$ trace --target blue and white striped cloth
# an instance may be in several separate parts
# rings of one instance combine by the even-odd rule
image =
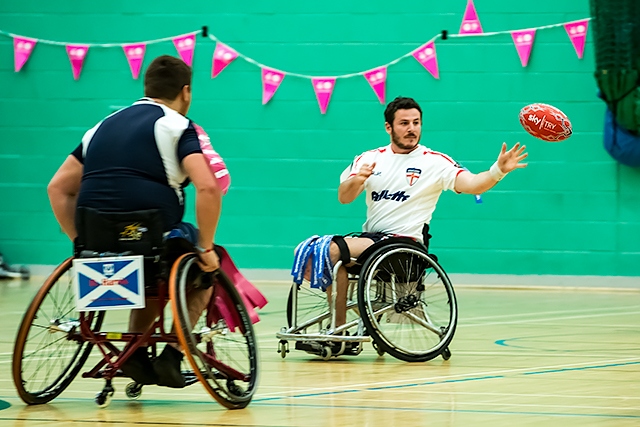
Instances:
[[[311,260],[311,269],[310,286],[313,288],[320,288],[324,291],[333,282],[333,265],[330,258],[330,254],[329,250],[333,235],[329,235],[321,236],[315,235],[302,242],[296,247],[295,252],[294,261],[291,273],[293,277],[293,281],[298,285],[302,283],[307,262]]]

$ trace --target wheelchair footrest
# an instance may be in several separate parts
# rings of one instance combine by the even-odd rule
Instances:
[[[361,350],[361,344],[358,342],[348,342],[326,341],[322,342],[318,341],[295,341],[295,349],[304,351],[311,354],[318,355],[323,355],[323,347],[330,347],[337,350],[344,344],[344,351],[336,355],[354,356],[360,354]]]
[[[304,351],[309,353],[316,354],[322,354],[323,343],[316,341],[295,341],[295,349]]]
[[[303,334],[299,332],[293,332],[289,330],[287,330],[276,333],[276,337],[281,340],[300,342],[316,342],[320,343],[327,342],[350,342],[354,343],[363,342],[371,342],[371,337],[366,335],[355,335],[351,336],[347,335],[346,336],[340,335],[331,335],[324,333],[319,333]]]

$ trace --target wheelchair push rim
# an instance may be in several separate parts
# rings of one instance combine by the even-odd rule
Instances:
[[[217,272],[217,279],[214,284],[216,295],[222,294],[230,304],[223,305],[238,324],[235,328],[229,327],[223,317],[211,315],[218,305],[210,304],[201,315],[195,326],[191,326],[189,318],[186,297],[189,285],[187,278],[190,268],[198,268],[196,261],[198,257],[194,254],[184,254],[175,262],[170,275],[170,299],[178,340],[196,376],[212,397],[222,405],[230,409],[240,409],[246,407],[250,402],[257,386],[258,368],[257,346],[252,324],[243,302],[235,287],[221,271]]]
[[[446,350],[453,337],[457,322],[457,305],[453,288],[444,269],[423,251],[402,245],[380,248],[363,265],[358,288],[358,302],[367,331],[381,349],[401,360],[412,362],[426,361],[436,357]]]
[[[15,342],[12,363],[13,380],[20,397],[26,404],[40,404],[49,402],[62,393],[73,380],[87,360],[93,345],[82,340],[80,329],[80,314],[76,311],[75,296],[71,271],[73,258],[68,258],[56,268],[43,284],[29,306],[22,320]],[[89,312],[84,314],[88,321],[87,326],[95,331],[99,330],[103,322],[104,312]]]

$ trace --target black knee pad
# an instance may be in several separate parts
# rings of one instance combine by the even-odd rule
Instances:
[[[351,259],[350,252],[349,248],[345,241],[344,237],[336,235],[331,240],[336,243],[339,249],[340,255],[340,259],[345,266],[350,263],[351,263]]]

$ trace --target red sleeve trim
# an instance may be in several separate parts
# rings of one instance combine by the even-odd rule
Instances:
[[[438,155],[444,158],[451,163],[455,165],[456,163],[453,159],[446,155],[442,153],[434,151],[427,151],[423,154],[429,154]]]

